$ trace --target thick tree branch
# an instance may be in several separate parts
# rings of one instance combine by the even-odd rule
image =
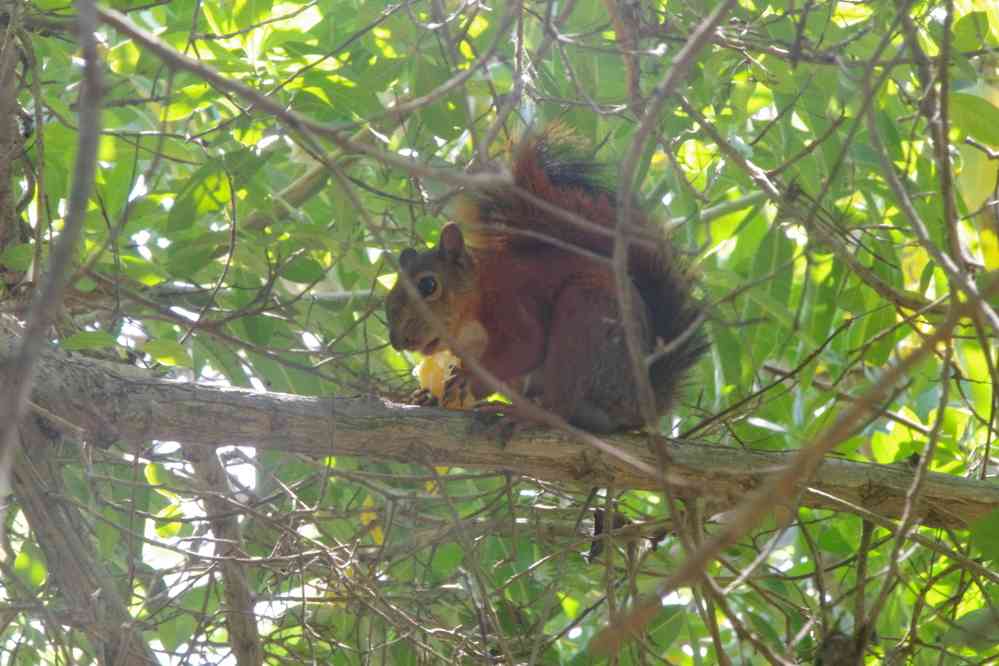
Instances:
[[[47,349],[40,359],[32,400],[39,409],[58,415],[64,422],[48,424],[73,436],[82,431],[93,444],[170,440],[210,447],[238,445],[323,456],[340,455],[386,458],[417,463],[507,470],[555,481],[577,482],[584,487],[612,485],[617,488],[659,489],[662,481],[631,468],[617,458],[586,447],[554,431],[525,432],[504,445],[475,418],[463,413],[397,405],[374,398],[316,398],[215,387],[157,379],[144,371]],[[712,446],[691,441],[672,441],[663,444],[671,462],[667,479],[679,497],[704,497],[712,511],[739,505],[751,491],[785,468],[795,452],[764,452]],[[886,517],[897,518],[902,514],[914,471],[906,465],[868,465],[829,457],[820,464],[809,487]],[[925,524],[960,528],[999,507],[999,486],[941,474],[929,474],[915,510]],[[622,435],[607,441],[654,468],[656,462],[639,437]],[[842,510],[844,505],[817,493],[805,493],[800,501],[807,506]],[[10,360],[17,349],[17,336],[0,332],[0,367]]]
[[[54,497],[64,496],[66,491],[60,469],[53,460],[55,449],[35,422],[29,422],[16,431],[23,436],[22,444],[23,452],[14,467],[13,487],[18,503],[36,536],[48,564],[48,568],[71,611],[63,618],[64,622],[85,632],[97,652],[100,665],[145,666],[159,662],[143,637],[141,624],[131,616],[116,579],[95,550],[93,541],[83,527],[88,523],[74,506],[53,501]]]
[[[219,559],[218,567],[224,584],[222,590],[225,601],[226,626],[230,635],[230,641],[238,666],[258,666],[263,663],[264,656],[254,608],[254,599],[245,565],[236,559],[243,554],[243,542],[238,519],[232,512],[232,507],[223,496],[215,493],[203,495],[203,500],[210,518],[215,540],[215,556]],[[188,444],[184,452],[193,466],[198,479],[208,488],[218,491],[228,488],[229,484],[224,468],[214,453]]]
[[[0,400],[0,489],[6,493],[9,452],[13,449],[14,429],[24,411],[24,405],[30,389],[35,360],[60,309],[77,241],[81,234],[96,170],[100,123],[101,80],[95,32],[97,24],[95,3],[80,1],[78,5],[79,33],[84,64],[79,106],[79,139],[64,227],[52,248],[47,271],[34,295],[28,316],[28,333],[24,336],[19,353],[9,358],[7,400]]]
[[[23,142],[17,120],[17,85],[16,68],[18,63],[16,41],[13,30],[9,28],[0,31],[0,252],[18,241],[18,220],[15,210],[17,198],[14,188],[14,176],[13,169],[23,149]],[[0,289],[13,284],[19,279],[19,274],[8,275],[9,270],[0,264]]]

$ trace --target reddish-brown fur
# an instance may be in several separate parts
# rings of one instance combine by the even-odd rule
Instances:
[[[422,299],[442,328],[427,323],[401,283],[390,293],[386,306],[393,346],[430,352],[450,342],[477,358],[485,369],[506,381],[514,381],[541,397],[542,404],[580,427],[602,432],[631,428],[642,425],[636,389],[619,314],[616,282],[608,260],[614,247],[611,232],[617,223],[617,205],[614,193],[596,183],[594,164],[572,158],[562,133],[555,130],[521,143],[513,165],[514,186],[471,196],[459,207],[460,228],[447,224],[436,249],[417,253],[409,250],[400,258],[403,276],[416,285],[430,277],[437,288]],[[684,338],[677,348],[654,363],[648,372],[660,412],[669,408],[679,379],[707,347],[699,331],[700,309],[690,296],[687,280],[675,267],[666,242],[648,243],[651,227],[636,209],[637,227],[644,240],[631,245],[628,264],[633,287],[633,315],[637,321],[642,352],[650,355],[659,343]],[[531,201],[524,192],[592,223],[588,229]],[[481,396],[486,390],[460,371],[453,381],[468,384],[474,395]]]

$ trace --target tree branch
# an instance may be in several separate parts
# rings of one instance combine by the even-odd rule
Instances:
[[[88,523],[73,506],[52,500],[66,494],[61,469],[53,461],[55,449],[34,421],[14,432],[23,435],[22,453],[14,467],[13,488],[20,507],[34,532],[48,564],[48,568],[72,611],[63,621],[85,632],[100,656],[99,663],[120,666],[143,666],[158,663],[157,657],[143,637],[141,623],[133,618],[121,594],[116,578],[102,561],[83,527]]]
[[[76,428],[67,429],[64,423],[48,423],[73,438],[83,431],[92,444],[170,440],[210,447],[237,445],[323,456],[338,455],[384,458],[416,463],[506,470],[553,481],[574,482],[583,487],[612,485],[617,488],[661,489],[662,480],[632,468],[618,458],[584,446],[555,431],[526,431],[503,445],[479,419],[465,413],[399,405],[375,398],[317,398],[216,387],[158,379],[145,371],[49,349],[40,356],[32,400],[39,408],[57,414]],[[710,511],[721,511],[743,503],[747,494],[784,470],[796,452],[764,452],[673,440],[664,445],[670,462],[666,480],[679,498],[705,497]],[[890,519],[901,516],[914,471],[906,465],[873,465],[826,457],[807,486]],[[930,472],[914,510],[924,524],[961,528],[999,507],[999,486]],[[606,441],[654,469],[657,462],[640,437],[620,434]],[[17,336],[0,329],[0,368],[14,356],[18,343]],[[844,505],[821,494],[804,493],[802,505],[841,511]]]
[[[47,271],[34,295],[28,316],[29,328],[18,354],[9,357],[7,400],[0,401],[0,492],[7,493],[9,456],[13,448],[14,431],[21,418],[32,381],[35,359],[46,339],[48,330],[58,315],[78,240],[81,235],[96,170],[100,125],[101,80],[95,32],[97,24],[95,3],[80,1],[78,5],[79,33],[84,64],[79,106],[79,139],[64,228],[52,248]]]
[[[202,499],[210,519],[215,540],[215,555],[219,560],[218,567],[224,584],[222,590],[225,603],[226,626],[230,635],[230,642],[238,666],[258,666],[263,663],[264,655],[254,608],[254,596],[248,581],[248,576],[245,565],[236,559],[243,554],[243,541],[238,519],[232,512],[232,506],[220,494],[205,494]],[[221,463],[213,452],[188,444],[183,452],[191,463],[199,480],[206,487],[218,491],[229,487],[229,480]]]

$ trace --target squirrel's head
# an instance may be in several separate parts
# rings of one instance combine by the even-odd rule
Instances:
[[[456,223],[448,223],[442,228],[437,248],[420,252],[409,247],[401,253],[398,263],[400,269],[397,282],[386,298],[386,313],[392,346],[397,350],[417,351],[428,355],[446,347],[445,336],[456,338],[462,317],[470,303],[470,297],[477,295],[474,259],[466,247],[461,230]],[[418,296],[433,319],[429,322],[422,311],[414,302],[413,296]],[[406,280],[413,289],[406,289]]]

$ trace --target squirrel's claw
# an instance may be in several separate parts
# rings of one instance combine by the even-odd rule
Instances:
[[[436,396],[434,396],[427,388],[421,388],[414,391],[410,396],[410,402],[415,405],[427,407],[436,407],[440,404]]]
[[[491,403],[487,405],[476,406],[474,410],[475,417],[469,428],[470,434],[494,438],[503,448],[526,425],[515,417],[509,414],[509,404]]]
[[[443,390],[443,395],[440,401],[441,406],[447,409],[463,409],[467,405],[474,403],[474,398],[469,377],[460,367],[455,366],[451,368],[449,375],[445,380]]]

